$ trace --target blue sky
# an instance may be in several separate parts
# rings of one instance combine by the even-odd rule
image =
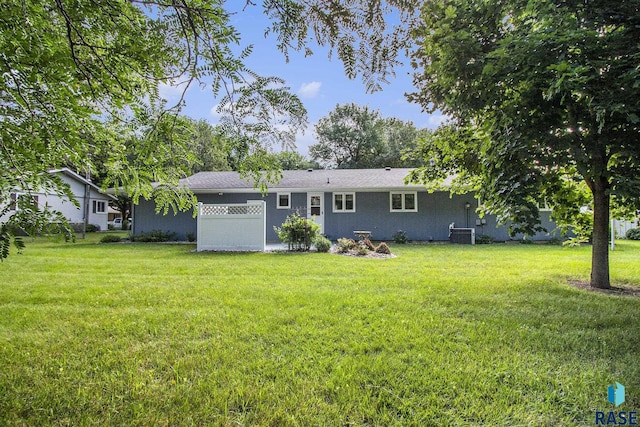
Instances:
[[[241,49],[251,43],[254,47],[253,53],[246,63],[249,68],[264,76],[276,76],[284,79],[291,90],[299,96],[308,112],[309,124],[305,133],[297,135],[296,144],[299,152],[308,155],[308,146],[315,143],[314,126],[320,118],[327,116],[338,104],[355,103],[379,111],[382,117],[393,117],[407,121],[412,121],[416,127],[433,129],[441,123],[443,117],[438,114],[430,115],[421,111],[420,107],[407,101],[404,94],[413,91],[410,66],[396,70],[396,77],[379,92],[368,94],[361,79],[349,80],[345,75],[342,63],[336,57],[329,61],[327,49],[315,47],[313,56],[305,57],[303,53],[291,52],[288,64],[283,54],[276,49],[275,37],[271,34],[265,38],[264,31],[268,24],[259,7],[249,7],[244,11],[240,10],[233,16],[232,21],[241,34]],[[187,92],[184,114],[197,119],[204,119],[215,125],[219,121],[215,111],[218,101],[214,99],[209,89],[193,86]],[[179,91],[165,87],[162,93],[169,101],[176,97]]]

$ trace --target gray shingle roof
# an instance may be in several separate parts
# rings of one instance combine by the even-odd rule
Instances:
[[[277,183],[269,184],[269,190],[295,190],[318,191],[355,190],[398,189],[425,189],[420,185],[405,185],[404,180],[411,170],[406,168],[397,168],[383,169],[349,169],[315,170],[311,171],[303,170],[295,170],[283,171],[282,179]],[[243,180],[237,172],[201,172],[180,181],[194,192],[198,193],[214,191],[255,191],[253,180]]]

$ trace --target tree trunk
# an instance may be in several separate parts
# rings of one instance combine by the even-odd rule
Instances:
[[[594,288],[606,289],[610,289],[609,264],[609,207],[610,199],[607,180],[603,178],[599,178],[593,182],[592,188],[594,203],[594,215],[592,245],[592,259],[590,285]]]

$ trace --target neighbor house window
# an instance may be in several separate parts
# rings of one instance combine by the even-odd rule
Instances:
[[[355,193],[351,192],[343,192],[339,193],[333,193],[333,212],[355,212]]]
[[[417,212],[417,192],[390,192],[390,212]]]
[[[9,210],[12,211],[18,210],[17,209],[17,197],[16,193],[11,193],[10,195],[10,199]]]
[[[290,209],[291,205],[291,193],[277,193],[277,208],[280,209]]]
[[[10,196],[9,210],[14,211],[18,210],[18,199],[26,200],[33,205],[38,205],[39,199],[38,195],[20,194],[15,193],[11,193]]]
[[[104,201],[98,201],[94,200],[93,203],[93,207],[92,212],[95,213],[105,213],[106,211],[106,202]]]

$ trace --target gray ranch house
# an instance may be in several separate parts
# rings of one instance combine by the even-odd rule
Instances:
[[[409,239],[415,241],[449,241],[451,227],[473,229],[476,235],[489,235],[499,241],[510,240],[506,227],[496,225],[496,217],[488,215],[481,219],[476,212],[478,202],[472,194],[451,196],[447,191],[429,193],[422,185],[405,185],[404,180],[411,169],[377,169],[297,170],[284,171],[281,181],[270,186],[268,194],[263,195],[254,187],[253,182],[242,179],[237,172],[201,172],[182,180],[181,184],[189,188],[196,196],[199,202],[208,205],[229,205],[260,201],[264,202],[266,238],[267,242],[277,242],[278,238],[272,227],[282,225],[287,216],[295,212],[313,219],[320,225],[322,234],[332,240],[342,237],[354,237],[354,231],[370,231],[372,240],[392,240],[394,235],[400,230],[404,231]],[[134,209],[132,233],[137,234],[158,230],[176,233],[179,239],[197,235],[197,222],[193,212],[163,215],[155,212],[155,203],[151,200],[142,200]],[[549,211],[541,211],[541,224],[551,232],[556,227],[549,221]],[[550,235],[540,232],[534,239],[547,240]]]

